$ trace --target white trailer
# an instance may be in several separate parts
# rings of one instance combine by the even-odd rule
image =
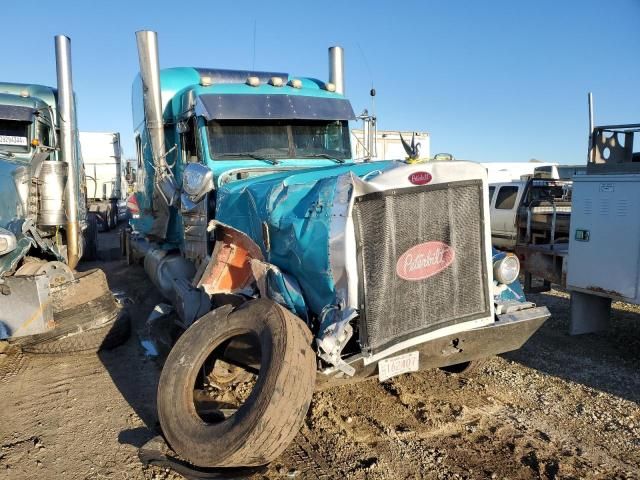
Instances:
[[[362,160],[369,157],[372,161],[379,160],[402,159],[407,157],[400,138],[400,133],[406,142],[411,143],[412,136],[415,135],[415,143],[420,144],[419,151],[421,158],[430,158],[430,136],[429,132],[393,131],[376,130],[375,135],[375,152],[367,153],[364,130],[360,129],[353,129],[351,132],[351,138],[353,157],[357,160]]]
[[[118,221],[118,202],[122,200],[124,194],[122,176],[122,152],[119,132],[80,132],[79,135],[87,182],[87,194],[89,205],[89,211],[96,213],[105,231],[115,227]]]
[[[532,162],[484,162],[480,163],[487,169],[489,185],[493,184],[513,182],[523,181],[522,176],[532,176],[536,170],[542,167],[550,167],[557,166],[558,163]]]

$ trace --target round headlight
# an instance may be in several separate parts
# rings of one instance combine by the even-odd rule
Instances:
[[[518,277],[520,270],[520,265],[517,256],[509,254],[494,263],[494,278],[498,283],[505,284],[513,283]]]

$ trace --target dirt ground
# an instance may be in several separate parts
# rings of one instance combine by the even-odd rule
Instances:
[[[568,295],[554,290],[548,294],[530,295],[530,299],[551,309],[553,316],[522,350],[490,359],[480,372],[468,378],[447,375],[436,370],[401,376],[382,384],[372,381],[316,393],[303,429],[289,449],[264,471],[250,474],[248,478],[375,479],[429,479],[640,478],[640,308],[616,303],[611,329],[607,333],[568,337]],[[139,342],[148,313],[161,300],[139,266],[127,267],[120,259],[103,263],[112,289],[127,295],[135,332],[125,345],[100,354],[63,356],[0,354],[0,479],[176,479],[182,477],[165,469],[143,466],[137,455],[138,447],[156,435],[155,393],[159,372],[157,364],[145,356]]]

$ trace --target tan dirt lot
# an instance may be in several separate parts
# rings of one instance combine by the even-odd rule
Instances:
[[[469,378],[444,375],[440,370],[401,376],[380,385],[376,380],[316,393],[305,424],[293,445],[265,470],[249,478],[449,479],[504,478],[515,479],[640,478],[640,308],[616,303],[611,331],[571,338],[567,335],[569,303],[566,293],[554,291],[529,297],[535,302],[548,306],[554,315],[522,350],[491,359],[480,372]],[[0,354],[0,479],[181,479],[177,474],[155,467],[143,467],[137,456],[137,449],[156,434],[155,392],[159,373],[158,365],[146,358],[137,340],[149,312],[160,299],[139,266],[129,267],[119,260],[103,263],[112,289],[122,291],[133,301],[128,307],[134,323],[134,333],[126,344],[106,353],[63,356]]]

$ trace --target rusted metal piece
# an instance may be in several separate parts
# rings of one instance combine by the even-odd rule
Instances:
[[[596,286],[588,286],[583,289],[585,291],[590,291],[597,295],[609,297],[614,298],[622,298],[620,299],[628,298],[624,294],[615,290],[610,289],[606,289]]]
[[[248,236],[240,231],[216,221],[211,221],[208,228],[214,231],[215,245],[210,259],[201,277],[197,280],[196,287],[202,287],[207,294],[211,295],[221,293],[236,293],[249,287],[256,281],[251,266],[251,260],[264,260],[261,250]]]
[[[49,278],[50,288],[59,287],[75,280],[71,268],[62,262],[56,261],[45,262],[31,261],[25,263],[16,271],[15,276],[19,277],[28,276],[45,275]]]
[[[552,283],[560,285],[564,287],[566,284],[566,258],[568,254],[568,244],[557,244],[555,245],[520,245],[516,246],[516,254],[521,262],[521,270],[525,275],[525,292],[542,291],[549,290]],[[538,278],[543,280],[545,285],[544,290],[537,289],[533,289],[531,285],[531,278]]]

